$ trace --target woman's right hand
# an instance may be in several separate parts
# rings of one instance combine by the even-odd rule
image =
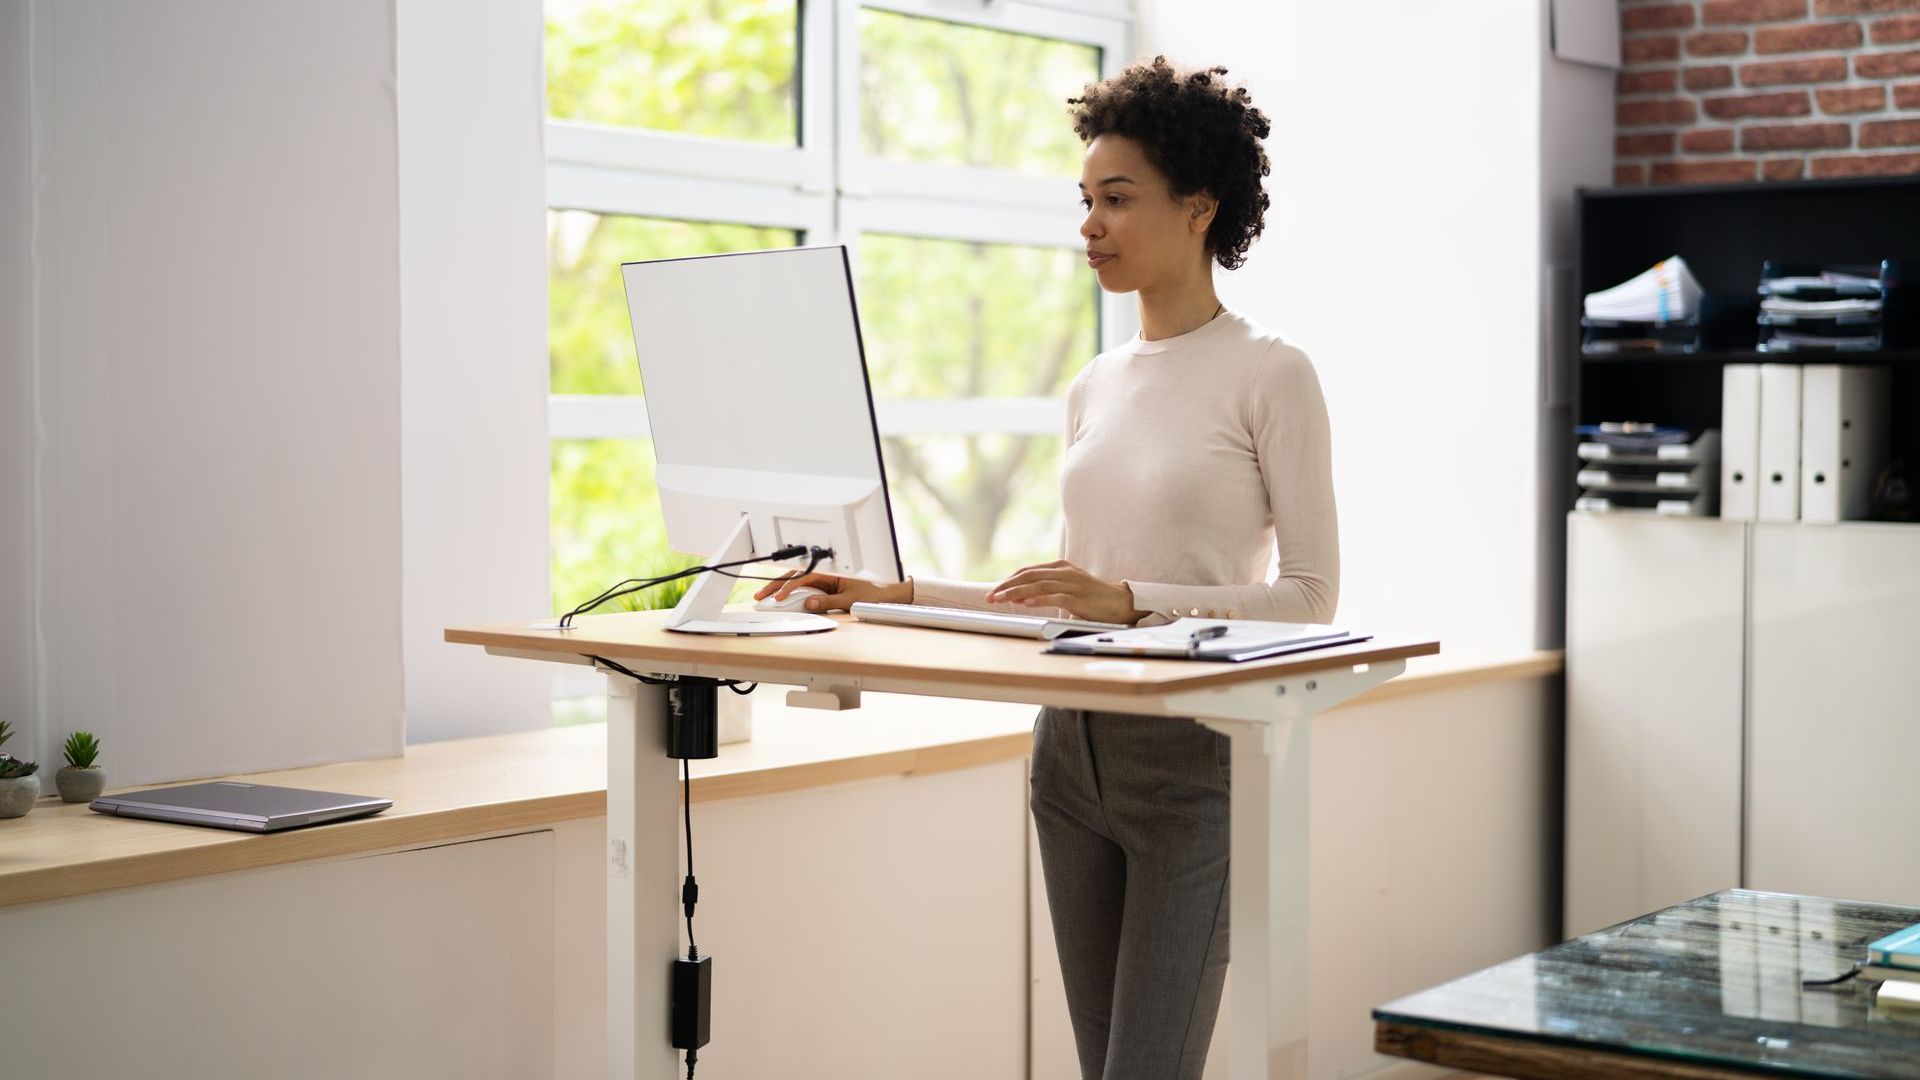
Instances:
[[[807,611],[846,611],[855,602],[884,603],[911,603],[913,598],[912,580],[894,585],[882,585],[856,578],[822,573],[791,573],[763,586],[753,595],[756,601],[772,596],[777,600],[785,599],[793,589],[805,586],[821,590],[825,595],[809,598],[804,606]]]

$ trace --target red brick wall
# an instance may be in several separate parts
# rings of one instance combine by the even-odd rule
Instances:
[[[1616,184],[1715,182],[1920,173],[1920,0],[1621,0],[1623,67],[1617,78]]]

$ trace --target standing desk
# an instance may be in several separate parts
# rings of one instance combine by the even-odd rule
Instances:
[[[716,637],[667,631],[664,610],[580,617],[568,632],[511,625],[447,629],[447,642],[482,646],[495,655],[588,665],[601,656],[643,675],[697,676],[791,686],[788,703],[830,709],[857,708],[862,691],[1002,701],[1194,719],[1231,738],[1229,1075],[1234,1079],[1302,1080],[1307,1073],[1307,900],[1310,718],[1401,673],[1407,658],[1439,652],[1434,640],[1385,640],[1238,664],[1046,655],[1036,640],[865,623],[840,614],[836,631],[806,635]],[[666,757],[666,689],[608,671],[608,1076],[673,1080],[678,1059],[668,1040],[668,969],[680,952],[678,763]]]

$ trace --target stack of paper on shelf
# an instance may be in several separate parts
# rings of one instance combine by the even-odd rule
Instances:
[[[1677,254],[1656,264],[1648,270],[1621,284],[1585,297],[1584,314],[1589,318],[1619,321],[1657,322],[1661,323],[1683,321],[1696,313],[1702,292],[1700,285],[1683,259]]]
[[[1583,351],[1589,354],[1689,351],[1697,347],[1702,288],[1682,258],[1676,255],[1660,262],[1626,282],[1585,296],[1583,308]]]
[[[1843,352],[1879,350],[1885,346],[1883,317],[1887,290],[1897,278],[1888,262],[1875,266],[1822,267],[1769,261],[1764,264],[1760,283],[1759,350],[1765,352]]]
[[[1597,512],[1635,511],[1677,515],[1710,515],[1717,512],[1719,469],[1719,431],[1711,428],[1699,433],[1644,423],[1625,422],[1583,426],[1578,429],[1581,439],[1576,448],[1578,461],[1576,509]]]

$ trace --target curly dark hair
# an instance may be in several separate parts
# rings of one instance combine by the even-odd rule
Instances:
[[[1138,141],[1150,162],[1168,178],[1176,198],[1207,191],[1219,204],[1206,238],[1206,251],[1226,270],[1243,265],[1246,251],[1263,230],[1263,219],[1270,202],[1261,182],[1270,172],[1270,164],[1261,142],[1272,130],[1268,118],[1252,104],[1248,89],[1226,84],[1227,69],[1221,66],[1181,73],[1159,55],[1149,63],[1136,63],[1110,79],[1086,86],[1081,97],[1067,99],[1075,131],[1085,144],[1108,133]]]

